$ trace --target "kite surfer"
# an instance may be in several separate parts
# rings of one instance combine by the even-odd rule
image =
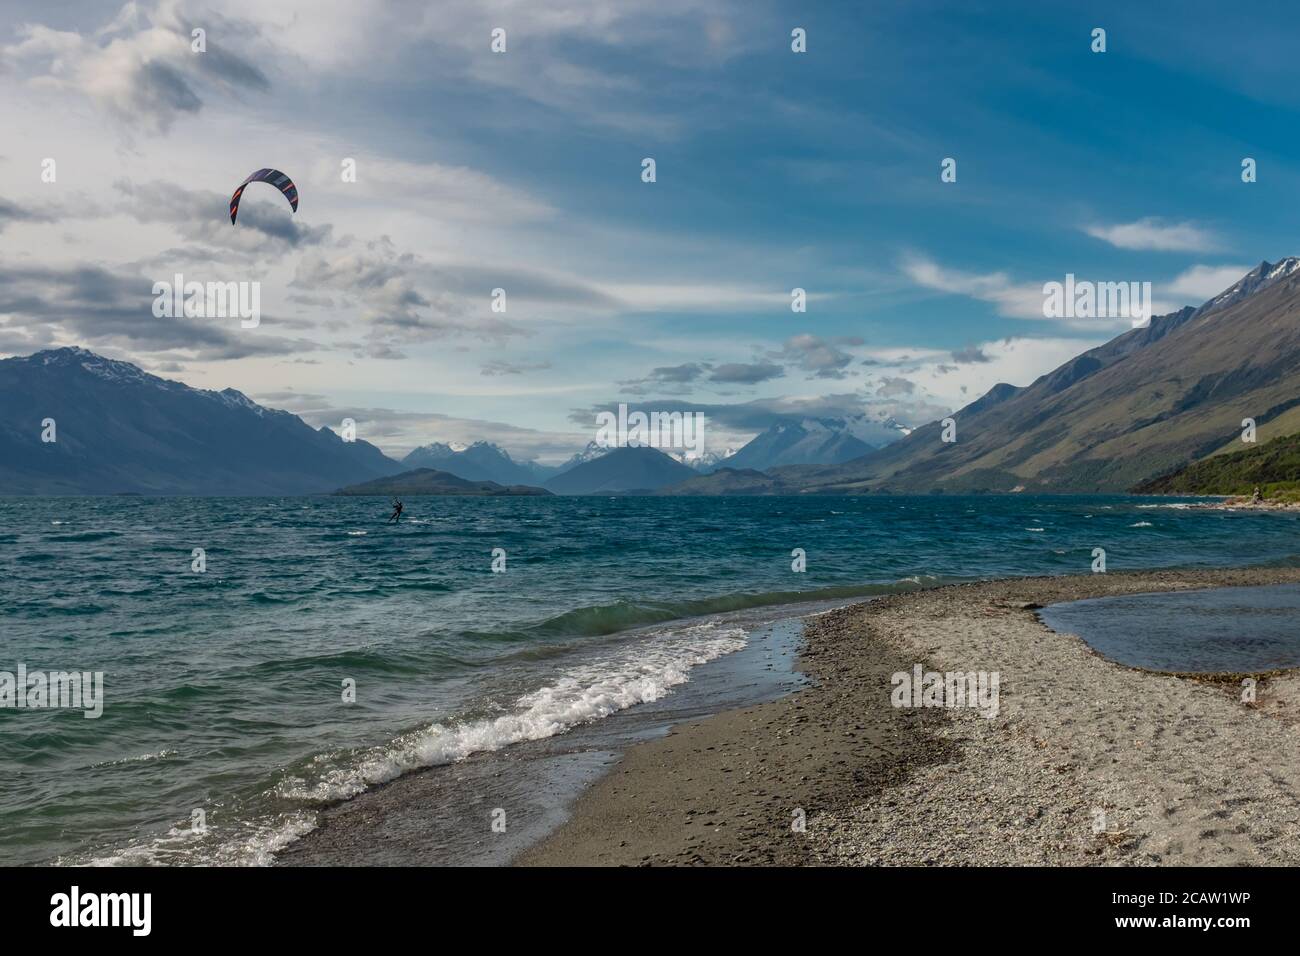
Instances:
[[[393,523],[399,521],[401,515],[404,507],[401,501],[395,498],[393,500],[393,506],[394,510],[392,515],[391,515],[388,523]]]

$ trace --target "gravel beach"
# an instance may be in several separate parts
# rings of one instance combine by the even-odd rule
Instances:
[[[777,701],[677,726],[667,737],[638,744],[576,802],[568,821],[515,860],[531,865],[875,865],[1245,865],[1300,864],[1300,682],[1295,673],[1185,677],[1130,669],[1101,658],[1077,637],[1048,630],[1034,610],[1050,603],[1141,592],[1300,582],[1300,568],[1105,574],[995,581],[894,595],[808,619],[800,665],[814,685]],[[997,714],[971,707],[893,707],[891,675],[919,666],[929,672],[995,672],[1000,676]],[[1243,704],[1241,679],[1258,677],[1257,701]]]

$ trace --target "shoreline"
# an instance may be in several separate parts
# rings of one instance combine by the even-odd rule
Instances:
[[[1263,498],[1256,500],[1249,496],[1225,496],[1218,502],[1203,506],[1218,510],[1242,510],[1276,512],[1300,512],[1300,501]]]
[[[695,619],[694,624],[712,620],[726,626],[745,626],[748,636],[744,647],[692,668],[690,679],[668,692],[566,730],[496,748],[486,748],[459,760],[415,769],[349,798],[319,808],[313,827],[277,852],[274,866],[430,865],[503,865],[565,821],[570,804],[639,741],[660,737],[676,725],[736,707],[777,700],[805,683],[793,666],[801,642],[804,619],[826,611],[826,602],[814,601],[794,605],[747,609],[728,615]],[[504,813],[500,831],[491,829],[493,812]],[[779,613],[775,619],[764,619],[770,609]]]
[[[1130,668],[1107,660],[1074,635],[1052,632],[1034,612],[1047,604],[1113,595],[1300,582],[1298,568],[1250,568],[1033,577],[954,585],[877,598],[807,619],[798,666],[813,684],[778,700],[678,725],[665,737],[632,745],[613,768],[577,797],[566,822],[512,860],[520,865],[1034,865],[1300,864],[1300,767],[1293,758],[1300,748],[1300,670],[1260,677],[1257,705],[1241,704],[1239,686],[1205,674],[1192,678]],[[892,707],[890,675],[919,665],[934,671],[997,671],[1001,674],[1000,708],[991,719],[972,709]],[[792,826],[802,810],[805,833]]]

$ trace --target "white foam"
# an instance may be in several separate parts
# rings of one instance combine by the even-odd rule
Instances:
[[[668,633],[610,652],[602,658],[571,667],[545,686],[518,698],[511,713],[496,718],[457,723],[438,723],[400,737],[386,745],[356,754],[344,765],[326,770],[318,779],[288,778],[275,789],[278,796],[315,803],[349,798],[376,784],[389,781],[410,770],[454,762],[475,753],[497,750],[514,743],[550,737],[640,703],[654,701],[664,696],[671,688],[687,681],[692,668],[745,647],[745,632],[742,628],[708,622]]]
[[[176,755],[178,751],[171,749],[163,749],[157,752],[106,761],[92,765],[90,769],[98,769],[116,765],[150,761],[164,759]]]
[[[145,842],[135,843],[84,861],[76,858],[59,858],[55,865],[88,865],[97,867],[179,865],[268,866],[273,862],[276,853],[316,827],[316,813],[309,811],[302,811],[253,824],[239,822],[232,829],[209,825],[207,831],[200,833],[188,825],[174,826],[165,834]]]
[[[314,762],[322,771],[312,779],[288,778],[271,791],[271,796],[314,805],[345,799],[410,770],[453,762],[479,752],[498,750],[513,743],[549,737],[638,704],[657,700],[688,680],[691,669],[746,646],[746,632],[739,626],[707,622],[651,635],[565,669],[545,685],[516,699],[511,713],[491,719],[432,725],[366,751],[319,754]],[[216,826],[219,815],[210,820],[207,832],[199,835],[188,824],[176,825],[161,835],[89,858],[61,858],[57,864],[106,866],[139,865],[270,865],[278,851],[317,826],[314,806],[305,806],[295,811],[242,820],[237,812],[232,826]]]

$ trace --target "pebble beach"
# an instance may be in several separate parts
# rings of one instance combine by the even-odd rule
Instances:
[[[991,581],[888,596],[807,619],[799,664],[811,685],[779,700],[677,726],[666,737],[638,744],[576,801],[566,822],[515,860],[534,865],[1295,865],[1300,861],[1300,689],[1295,672],[1178,675],[1120,666],[1097,654],[1075,635],[1050,631],[1035,613],[1048,604],[1117,595],[1300,582],[1300,568],[1117,573]],[[893,706],[896,676],[918,666],[929,672],[995,672],[1000,676],[997,713],[973,707]],[[1246,679],[1253,680],[1254,700],[1242,700]]]

